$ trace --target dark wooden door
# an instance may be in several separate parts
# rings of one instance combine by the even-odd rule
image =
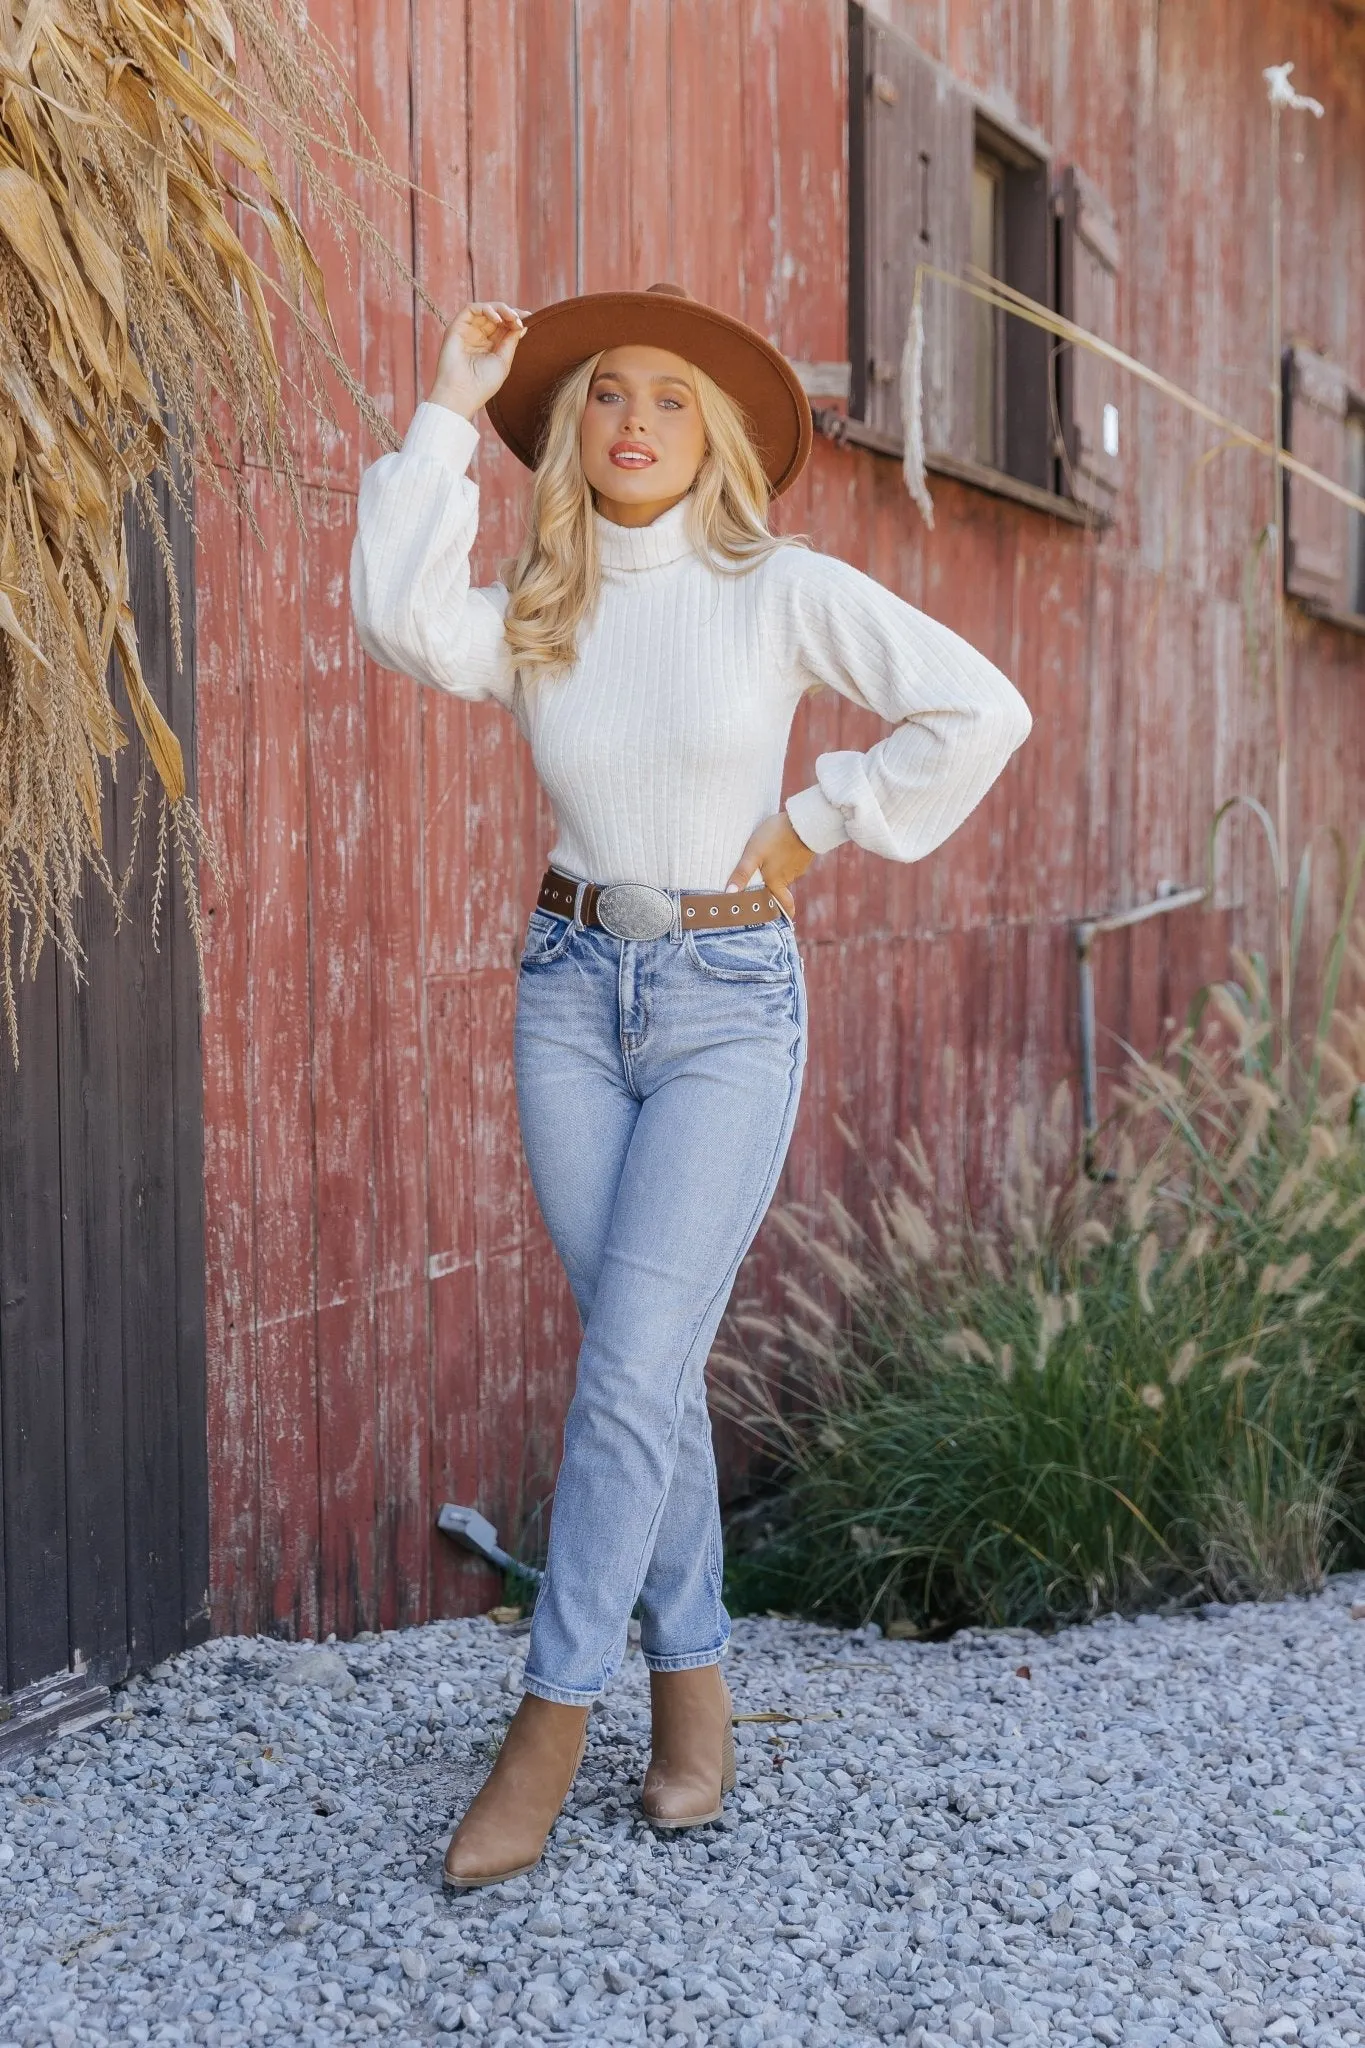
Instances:
[[[51,945],[20,995],[21,1066],[0,1048],[0,1748],[18,1745],[104,1708],[109,1685],[206,1635],[208,1571],[202,1220],[202,1126],[197,968],[172,847],[156,933],[151,905],[158,852],[159,791],[149,780],[138,861],[118,929],[108,893],[92,878],[83,892],[78,934],[86,955],[82,985]],[[152,537],[129,511],[133,601],[147,681],[193,763],[193,536],[162,493],[183,601],[184,674],[174,674],[166,580]],[[117,877],[128,865],[140,764],[136,745],[123,750],[104,814],[105,851]]]

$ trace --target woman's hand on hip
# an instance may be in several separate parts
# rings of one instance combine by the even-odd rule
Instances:
[[[506,380],[517,347],[525,330],[524,315],[505,301],[472,302],[446,329],[429,398],[469,419],[492,397]]]
[[[799,836],[784,809],[764,820],[751,835],[726,885],[727,890],[743,890],[756,869],[761,873],[764,885],[791,918],[795,918],[795,904],[789,885],[803,874],[816,856]]]

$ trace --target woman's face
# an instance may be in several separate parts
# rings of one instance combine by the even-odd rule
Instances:
[[[622,525],[645,525],[680,500],[692,486],[705,450],[705,439],[688,362],[667,350],[645,345],[616,346],[602,355],[593,376],[582,421],[580,440],[582,468],[600,512]]]

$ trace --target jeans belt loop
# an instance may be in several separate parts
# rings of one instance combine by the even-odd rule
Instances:
[[[580,930],[585,928],[582,921],[581,911],[585,893],[589,885],[585,880],[577,880],[575,891],[573,918],[575,924]]]

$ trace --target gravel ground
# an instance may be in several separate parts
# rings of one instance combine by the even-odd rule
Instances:
[[[728,1670],[739,1713],[740,1788],[723,1825],[670,1841],[643,1826],[633,1804],[647,1732],[645,1671],[634,1654],[594,1721],[587,1760],[540,1871],[513,1884],[451,1899],[438,1884],[444,1840],[516,1699],[525,1638],[481,1618],[302,1650],[264,1640],[218,1639],[120,1691],[116,1717],[0,1774],[0,2042],[94,2048],[104,2041],[238,2043],[424,2042],[462,2032],[491,2048],[531,2042],[716,2044],[1002,2042],[1365,2044],[1365,1621],[1350,1618],[1365,1589],[1363,1578],[1336,1580],[1322,1599],[1088,1626],[1047,1638],[975,1630],[933,1647],[772,1619],[738,1623]]]

